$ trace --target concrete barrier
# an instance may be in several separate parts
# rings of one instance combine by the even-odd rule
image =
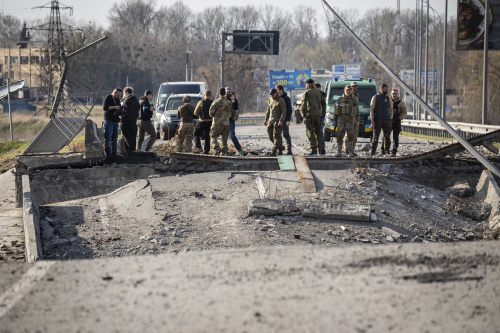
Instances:
[[[491,205],[491,213],[488,222],[489,229],[493,231],[500,231],[500,189],[497,183],[495,178],[489,170],[484,170],[481,175],[475,191],[475,198],[488,204]]]
[[[23,175],[22,178],[23,204],[23,220],[25,237],[26,257],[27,262],[34,262],[43,259],[40,234],[39,221],[40,217],[39,208],[35,197],[31,191],[30,179],[28,175]]]

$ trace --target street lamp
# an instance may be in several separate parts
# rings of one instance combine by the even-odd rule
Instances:
[[[193,51],[187,50],[186,53],[186,81],[189,81],[188,75],[189,71],[189,54],[193,53],[191,52]]]

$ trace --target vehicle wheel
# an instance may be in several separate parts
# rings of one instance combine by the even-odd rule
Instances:
[[[160,125],[159,137],[163,140],[169,140],[168,136],[167,138],[167,133],[164,132],[162,127]]]

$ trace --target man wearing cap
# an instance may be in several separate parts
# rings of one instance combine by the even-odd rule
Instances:
[[[359,112],[359,95],[357,91],[358,85],[356,84],[358,83],[354,81],[350,83],[352,90],[351,96],[355,99],[358,104],[358,106],[355,107],[358,108],[358,112]],[[359,129],[359,118],[358,121],[354,123],[354,131],[353,148],[353,152],[354,152],[357,142],[358,135]],[[346,150],[347,152],[347,148],[346,146]],[[356,155],[355,152],[354,155]],[[347,139],[346,142],[347,144]]]
[[[227,141],[229,136],[230,130],[229,119],[232,114],[232,106],[230,101],[226,97],[226,92],[225,88],[219,88],[219,98],[214,101],[210,107],[209,114],[212,118],[212,126],[210,131],[210,135],[213,149],[215,150],[214,154],[216,155],[221,154],[225,156],[228,152],[228,148]],[[222,146],[221,148],[217,140],[219,136],[221,136]]]
[[[229,120],[230,128],[230,137],[236,149],[237,149],[238,155],[242,156],[243,154],[243,150],[242,152],[241,146],[235,134],[235,121],[237,121],[239,116],[238,107],[238,100],[234,97],[234,92],[230,87],[226,87],[226,98],[231,102],[232,108],[232,112],[231,116]]]
[[[264,125],[268,125],[267,130],[269,138],[274,145],[272,152],[272,156],[282,155],[282,129],[285,122],[286,117],[287,113],[286,109],[285,102],[278,92],[275,88],[271,88],[269,94],[270,96],[268,100],[268,108],[266,114]]]
[[[314,88],[314,80],[308,79],[306,82],[306,89],[301,106],[301,110],[306,128],[306,134],[310,143],[311,151],[310,155],[316,155],[323,149],[321,135],[321,126],[320,117],[326,113],[326,101],[320,90]]]
[[[354,136],[354,123],[359,122],[359,114],[358,103],[355,97],[352,96],[352,89],[350,85],[346,85],[344,89],[344,94],[337,99],[335,106],[335,115],[337,118],[337,145],[338,151],[336,155],[338,157],[342,157],[342,149],[344,137],[347,133],[346,149],[349,157],[355,157],[353,144]]]
[[[390,136],[392,128],[393,109],[392,100],[388,95],[388,86],[385,84],[381,84],[379,94],[373,96],[370,105],[370,115],[372,122],[369,128],[374,128],[371,146],[371,156],[375,155],[378,142],[381,131],[384,131],[383,148],[382,154],[388,154],[390,147]]]
[[[293,111],[290,98],[284,90],[284,89],[283,85],[279,84],[278,85],[274,86],[278,93],[283,99],[285,103],[286,111],[286,115],[285,122],[282,127],[283,135],[287,144],[287,155],[292,155],[292,146],[291,137],[289,133],[289,129],[292,113]]]
[[[194,112],[194,115],[199,117],[193,133],[195,140],[196,152],[201,153],[208,154],[210,150],[210,129],[212,125],[212,118],[209,114],[209,110],[211,105],[213,101],[211,97],[211,91],[207,89],[204,93],[204,99],[198,102]],[[202,150],[200,137],[203,134],[204,141],[204,147]]]
[[[177,151],[180,152],[184,151],[190,153],[192,150],[192,145],[194,125],[194,107],[190,104],[191,100],[190,96],[184,96],[182,99],[184,105],[178,108],[177,116],[180,121],[180,127],[178,132],[177,141]]]

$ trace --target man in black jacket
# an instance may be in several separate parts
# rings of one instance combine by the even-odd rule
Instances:
[[[117,143],[119,122],[120,120],[119,116],[119,112],[121,108],[120,101],[120,97],[123,91],[119,88],[115,88],[112,93],[106,96],[104,100],[103,106],[104,114],[104,123],[105,149],[106,157],[112,157],[117,155]]]
[[[125,148],[128,153],[132,152],[136,150],[137,124],[136,125],[139,114],[140,108],[140,104],[138,99],[133,95],[133,91],[131,87],[126,87],[124,90],[124,96],[125,96],[122,100],[122,106],[127,113],[121,118],[122,128],[122,133],[124,137],[125,141]]]
[[[156,132],[154,126],[151,121],[154,112],[153,107],[150,102],[154,96],[150,90],[146,90],[143,96],[139,97],[140,107],[139,117],[137,121],[137,127],[139,131],[139,136],[137,142],[137,149],[141,150],[145,135],[145,133],[149,133],[149,138],[144,151],[149,151],[156,139]]]
[[[285,91],[283,85],[279,84],[275,87],[278,92],[278,93],[283,99],[285,101],[286,113],[285,123],[284,123],[282,128],[283,132],[283,136],[285,139],[287,146],[287,155],[292,155],[292,148],[291,137],[289,133],[289,129],[292,113],[292,108],[291,101],[289,97]]]

